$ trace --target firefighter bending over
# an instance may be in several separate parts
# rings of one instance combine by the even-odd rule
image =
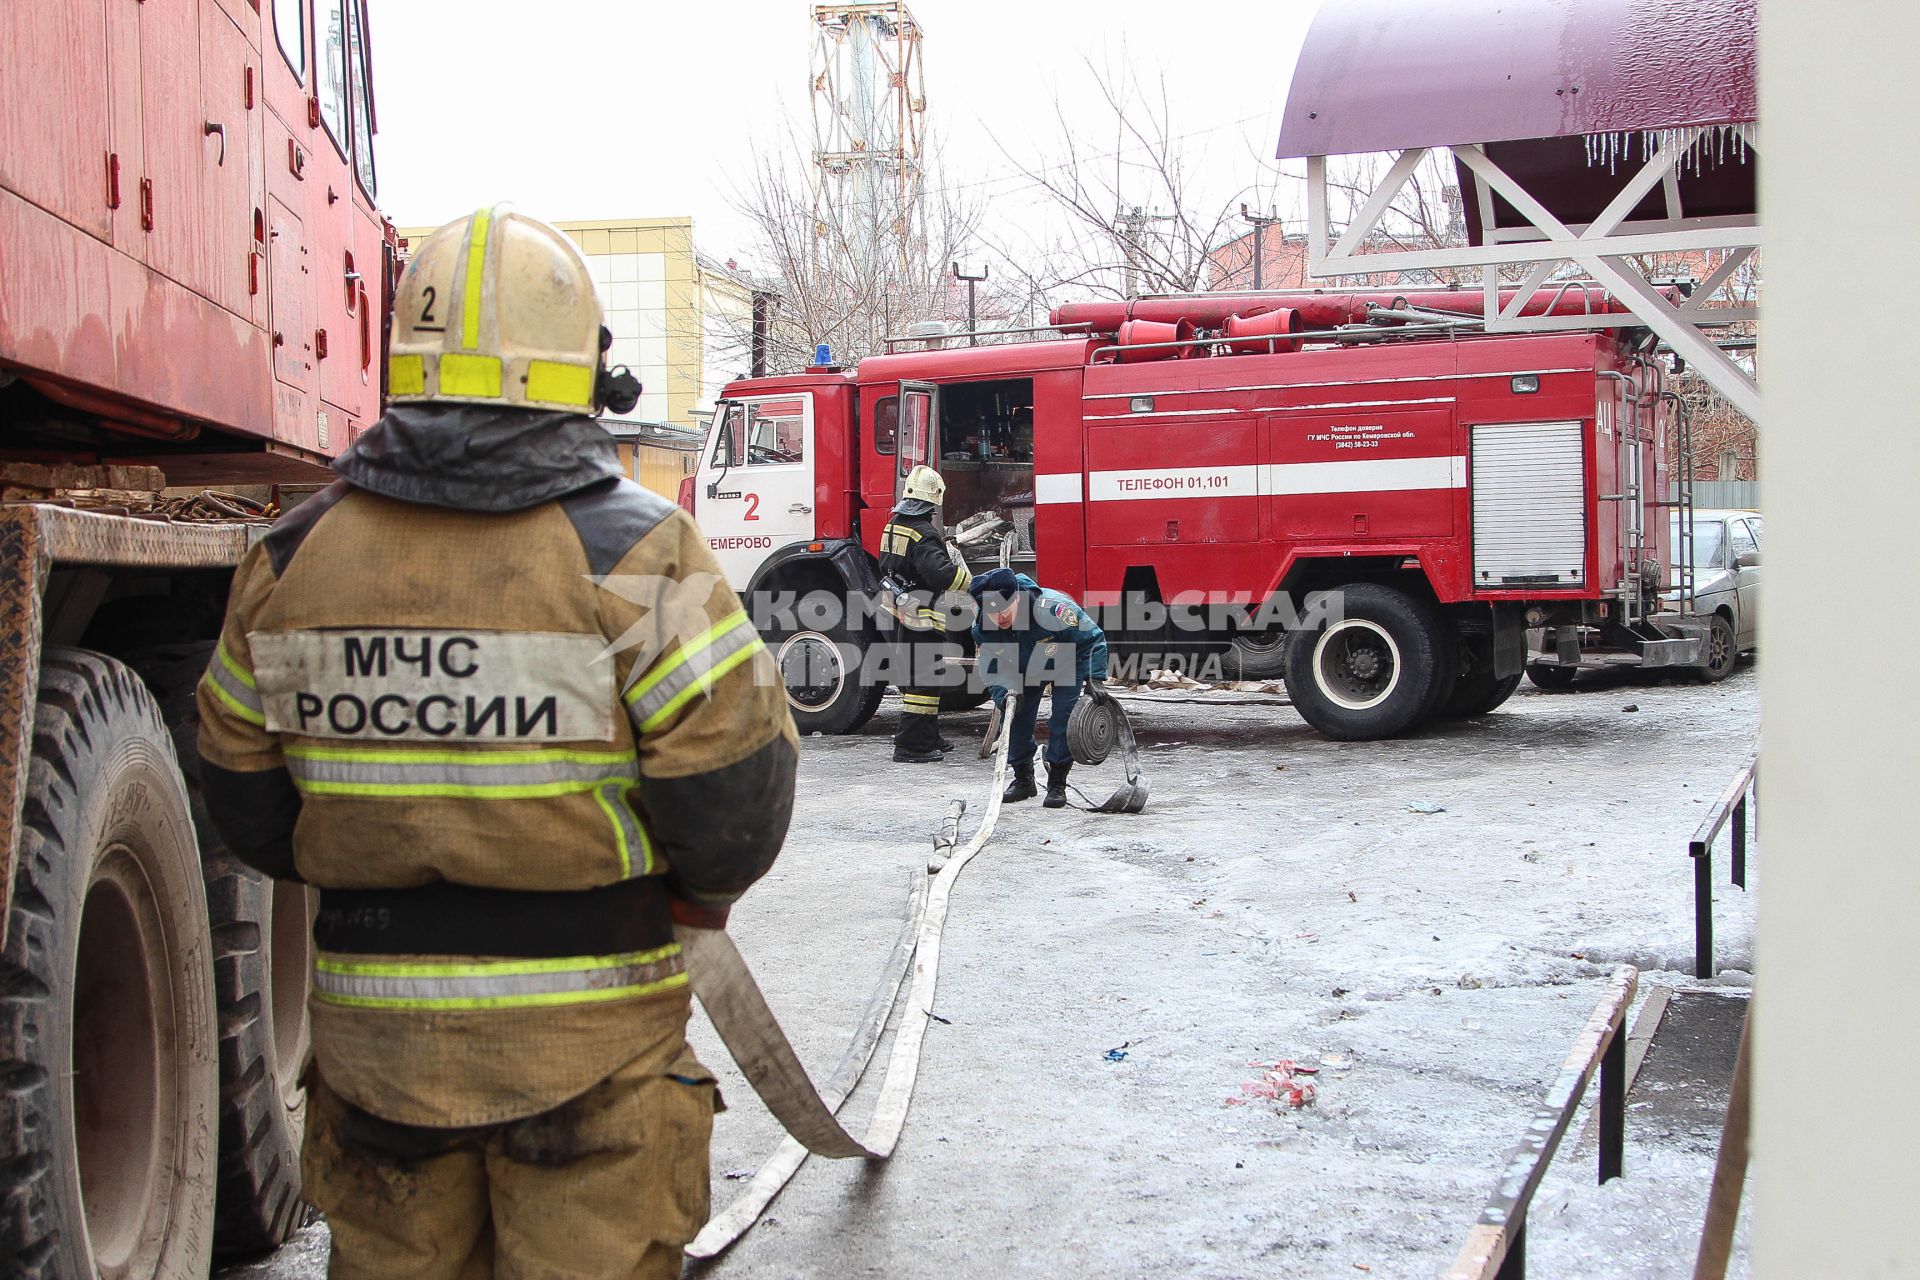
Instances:
[[[1066,805],[1066,783],[1072,764],[1067,735],[1068,720],[1086,681],[1107,679],[1108,652],[1105,634],[1078,603],[1060,591],[1040,587],[1033,578],[1001,567],[974,577],[969,590],[980,603],[974,624],[980,672],[996,707],[1003,707],[1008,690],[1021,694],[1011,729],[1008,758],[1015,772],[1002,798],[1014,803],[1036,795],[1033,758],[1039,694],[1047,683],[1053,686],[1046,759],[1048,781],[1043,807],[1058,808]]]
[[[770,659],[690,518],[625,478],[597,411],[632,404],[638,385],[602,365],[607,336],[585,259],[559,231],[498,205],[441,228],[409,264],[395,303],[390,411],[335,464],[343,478],[282,518],[237,570],[220,645],[200,687],[202,782],[211,819],[235,854],[270,875],[319,887],[303,1182],[331,1225],[334,1280],[450,1280],[497,1276],[678,1277],[687,1243],[706,1220],[714,1081],[685,1043],[690,991],[673,921],[719,928],[731,904],[775,859],[790,818],[797,739]]]
[[[955,745],[938,734],[938,719],[946,657],[958,654],[947,634],[947,611],[939,604],[943,594],[967,590],[972,575],[949,555],[935,520],[945,494],[945,482],[934,468],[919,464],[908,475],[889,522],[882,531],[879,567],[894,616],[904,629],[901,657],[909,672],[901,681],[903,711],[894,741],[894,762],[935,763]]]

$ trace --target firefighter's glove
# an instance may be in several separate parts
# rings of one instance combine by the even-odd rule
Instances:
[[[669,906],[672,919],[678,924],[703,929],[722,930],[726,927],[730,905],[706,905],[677,895],[669,897]]]

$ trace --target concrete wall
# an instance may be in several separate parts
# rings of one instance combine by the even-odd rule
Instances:
[[[1767,263],[1762,328],[1767,461],[1763,500],[1768,522],[1767,596],[1760,647],[1764,713],[1762,886],[1758,913],[1752,1275],[1759,1279],[1920,1277],[1920,963],[1920,850],[1912,795],[1920,778],[1920,701],[1906,647],[1920,631],[1920,593],[1910,561],[1913,483],[1920,467],[1912,370],[1920,366],[1920,329],[1909,323],[1850,324],[1861,279],[1920,279],[1920,168],[1913,164],[1913,122],[1920,117],[1920,82],[1908,64],[1920,43],[1920,7],[1907,0],[1763,0],[1761,19],[1761,168]],[[1843,626],[1836,607],[1870,606],[1870,625]]]

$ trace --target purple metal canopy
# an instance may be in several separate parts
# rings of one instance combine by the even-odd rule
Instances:
[[[1756,0],[1325,0],[1305,41],[1289,95],[1278,146],[1280,159],[1753,122],[1757,117],[1755,84]]]

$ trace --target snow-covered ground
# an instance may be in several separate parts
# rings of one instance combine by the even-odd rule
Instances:
[[[1642,985],[1694,986],[1689,833],[1757,743],[1757,681],[1748,667],[1720,686],[1614,684],[1555,695],[1524,688],[1496,714],[1390,743],[1332,744],[1268,698],[1132,704],[1154,793],[1140,817],[1006,807],[994,840],[959,879],[945,935],[940,987],[912,1111],[897,1156],[883,1167],[812,1160],[753,1232],[704,1273],[717,1277],[962,1276],[1433,1277],[1445,1270],[1615,965],[1639,965]],[[889,763],[890,706],[861,736],[806,740],[796,821],[780,864],[734,913],[733,930],[802,1056],[822,1078],[840,1055],[884,961],[948,797],[982,798],[990,768],[965,748],[938,767]],[[1536,1200],[1527,1242],[1534,1275],[1614,1279],[1689,1275],[1714,1157],[1699,1134],[1636,1124],[1629,1110],[1625,1178],[1600,1189],[1579,1117]],[[779,1132],[702,1022],[694,1037],[732,1106],[717,1122],[713,1165],[717,1208],[777,1143]],[[1754,899],[1728,885],[1722,858],[1715,911],[1722,986],[1747,986]],[[1314,1106],[1227,1105],[1279,1059],[1319,1068]],[[231,1276],[308,1277],[322,1273],[322,1227],[268,1265]],[[846,1115],[863,1123],[886,1055],[886,1043]],[[1114,762],[1073,776],[1098,798],[1118,781]],[[947,733],[978,738],[983,714],[947,718]]]

